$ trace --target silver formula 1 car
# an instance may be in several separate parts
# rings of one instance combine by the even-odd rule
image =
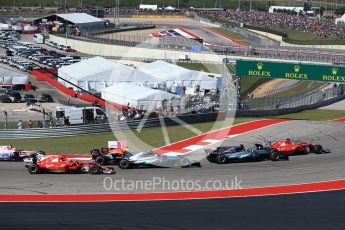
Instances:
[[[119,161],[119,167],[122,169],[128,169],[134,167],[186,167],[190,167],[194,166],[197,167],[201,167],[201,166],[200,162],[192,160],[180,155],[175,156],[156,154],[151,151],[147,151],[149,152],[143,152],[135,154],[129,153],[131,152],[126,152],[123,154],[123,158]]]

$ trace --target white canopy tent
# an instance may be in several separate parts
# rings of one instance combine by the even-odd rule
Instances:
[[[58,75],[62,78],[71,82],[86,90],[91,91],[97,91],[99,92],[103,89],[112,85],[117,82],[130,82],[149,87],[157,88],[160,80],[157,78],[147,73],[142,72],[137,69],[132,68],[122,64],[112,62],[108,60],[101,57],[94,57],[68,66],[64,66],[58,69]],[[59,79],[59,81],[69,87],[70,85],[63,80]]]
[[[344,14],[340,17],[335,19],[335,24],[337,25],[340,24],[338,25],[343,24],[345,23],[345,14]]]
[[[160,90],[153,89],[146,87],[137,85],[132,83],[128,83],[122,82],[106,88],[101,91],[101,97],[106,101],[122,105],[130,104],[130,107],[134,107],[141,110],[145,110],[149,112],[153,112],[162,107],[163,101],[167,101],[168,103],[174,100],[179,100],[179,96]]]
[[[165,10],[170,11],[174,11],[176,8],[169,5],[168,7],[165,7]]]
[[[209,90],[213,90],[217,89],[217,79],[209,76],[205,72],[195,71],[183,68],[176,65],[172,64],[162,61],[156,61],[151,63],[143,65],[138,69],[143,72],[148,73],[159,79],[165,83],[168,89],[173,87],[180,86],[195,86],[193,87],[199,86],[201,90],[207,89]]]
[[[21,85],[28,84],[29,82],[29,78],[27,75],[13,71],[4,68],[0,68],[0,85]]]
[[[155,11],[159,8],[158,7],[157,5],[150,5],[144,4],[140,4],[139,7],[140,10],[150,10]]]
[[[285,6],[270,6],[269,10],[267,11],[270,13],[274,13],[276,9],[277,10],[284,10],[293,11],[297,13],[302,12],[304,12],[304,8],[303,7]]]

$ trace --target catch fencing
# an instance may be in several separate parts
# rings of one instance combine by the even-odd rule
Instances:
[[[259,110],[271,110],[288,109],[301,107],[303,106],[316,104],[325,101],[332,99],[342,97],[344,94],[345,86],[343,83],[327,89],[321,89],[322,87],[316,89],[303,94],[287,97],[272,97],[256,98],[242,99],[239,104],[240,104],[239,109],[242,110],[248,110],[252,111]]]

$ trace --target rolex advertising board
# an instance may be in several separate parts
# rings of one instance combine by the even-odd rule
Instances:
[[[345,67],[341,66],[322,65],[298,63],[267,62],[265,61],[238,60],[237,60],[236,63],[236,75],[242,77],[250,76],[268,78],[281,78],[299,80],[313,80],[317,81],[340,82],[345,82]]]

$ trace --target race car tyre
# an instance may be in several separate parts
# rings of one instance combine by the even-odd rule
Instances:
[[[36,164],[38,159],[37,155],[39,154],[35,153],[31,153],[29,156],[29,158],[32,158],[32,163]]]
[[[122,169],[129,169],[131,165],[130,166],[130,162],[126,159],[121,159],[119,163],[119,167]]]
[[[18,152],[14,152],[13,159],[13,160],[17,161],[21,161],[22,159],[19,155],[19,153]]]
[[[224,155],[219,156],[217,158],[217,162],[218,164],[222,164],[226,163],[227,159]]]
[[[312,150],[308,147],[306,147],[304,151],[306,153],[304,154],[309,154],[311,151]]]
[[[94,149],[90,151],[92,152],[91,153],[92,159],[95,159],[102,154],[100,153],[99,149]]]
[[[98,174],[102,173],[102,169],[98,164],[94,164],[90,166],[89,171],[90,174]]]
[[[316,154],[321,154],[323,151],[323,147],[320,145],[317,145],[313,146],[313,152]]]
[[[278,152],[274,151],[272,151],[269,156],[270,160],[273,161],[279,161],[280,160],[280,156]]]
[[[207,156],[207,160],[212,163],[216,163],[214,158],[212,157]]]
[[[96,163],[101,164],[99,165],[104,165],[105,163],[105,158],[101,156],[98,156],[96,159]]]
[[[183,158],[180,160],[180,163],[182,168],[186,168],[191,166],[191,161],[189,159]]]
[[[31,174],[38,174],[39,172],[39,168],[37,164],[30,164],[28,167],[28,172]]]

